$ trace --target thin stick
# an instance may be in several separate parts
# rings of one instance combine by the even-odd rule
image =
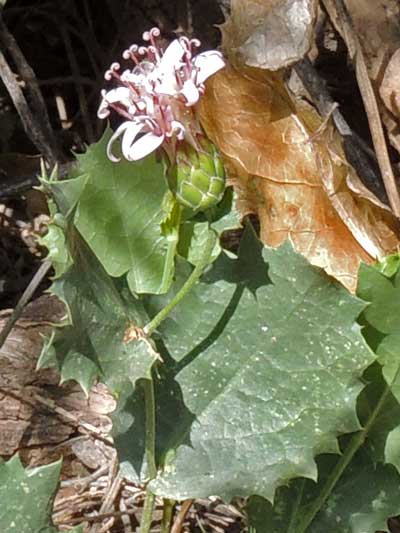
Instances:
[[[28,105],[24,95],[17,81],[2,52],[0,50],[0,76],[7,89],[21,120],[22,124],[27,135],[39,151],[45,156],[48,161],[53,162],[57,161],[53,148],[49,144],[45,134],[33,115]]]
[[[34,117],[34,121],[43,138],[41,142],[46,148],[46,152],[42,147],[40,150],[50,162],[63,161],[65,158],[57,145],[52,127],[51,126],[46,106],[34,72],[26,60],[14,37],[9,31],[3,20],[0,12],[0,39],[3,46],[10,54],[21,78],[25,80],[26,89],[29,94],[32,108],[34,112],[30,114]],[[9,87],[3,79],[3,81],[10,93],[11,98],[14,100],[13,95],[10,91]],[[18,112],[20,115],[20,111],[14,101]],[[4,55],[2,60],[5,62]],[[25,127],[22,116],[21,118]],[[14,76],[13,77],[16,84]]]
[[[194,500],[193,499],[189,499],[184,501],[171,529],[171,533],[180,533],[182,529],[185,520],[190,508],[192,505]]]
[[[29,301],[32,297],[35,291],[45,277],[52,265],[50,261],[44,261],[34,276],[22,295],[8,320],[3,328],[0,333],[0,350],[12,329],[14,325],[20,316],[24,308]]]
[[[400,217],[400,197],[389,156],[380,115],[375,95],[368,73],[360,43],[352,25],[346,6],[343,0],[322,0],[332,22],[338,30],[345,42],[350,56],[355,63],[356,75],[367,116],[377,159],[387,194],[390,205],[396,217]]]

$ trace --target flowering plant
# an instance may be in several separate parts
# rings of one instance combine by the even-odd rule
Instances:
[[[150,43],[148,47],[135,45],[124,51],[123,58],[132,60],[134,67],[120,73],[120,63],[113,63],[105,75],[106,80],[117,79],[119,86],[108,91],[103,90],[101,103],[98,112],[99,118],[107,118],[112,109],[126,119],[117,129],[109,141],[107,153],[112,162],[120,160],[112,153],[112,146],[115,140],[122,136],[122,154],[128,161],[137,161],[162,146],[172,164],[175,160],[177,144],[184,140],[198,150],[200,147],[197,138],[202,133],[196,114],[195,105],[204,91],[206,79],[225,66],[221,53],[213,50],[194,55],[194,50],[200,46],[200,41],[184,37],[174,40],[164,52],[158,42],[160,31],[157,27],[143,33],[143,39]]]

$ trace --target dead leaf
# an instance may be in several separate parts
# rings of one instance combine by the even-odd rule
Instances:
[[[385,72],[380,88],[380,96],[390,114],[388,112],[384,117],[390,140],[393,146],[400,152],[400,49],[399,47],[391,57],[387,66]]]
[[[272,70],[277,70],[290,65],[303,58],[312,45],[313,31],[317,8],[317,0],[231,0],[231,16],[222,27],[223,38],[225,49],[229,51],[229,57],[232,62]]]
[[[368,69],[371,79],[379,82],[389,59],[392,54],[400,45],[400,5],[398,0],[381,0],[378,2],[374,2],[372,7],[371,0],[346,0],[346,6],[349,12],[354,27],[362,46]]]
[[[239,208],[242,213],[256,213],[260,219],[262,241],[270,246],[278,246],[288,237],[298,252],[303,254],[311,263],[322,268],[354,293],[360,260],[369,263],[395,250],[398,245],[396,234],[397,223],[390,211],[365,189],[346,162],[338,135],[331,128],[321,129],[321,118],[309,106],[291,101],[279,76],[259,69],[242,68],[240,72],[228,66],[209,80],[200,111],[202,123],[208,136],[219,148],[224,156],[239,197]]]
[[[380,89],[380,94],[383,101],[390,112],[399,119],[400,117],[400,47],[392,56],[386,68],[383,80],[382,81]]]
[[[386,127],[391,144],[400,152],[399,103],[399,73],[400,57],[396,51],[400,49],[400,4],[398,0],[383,0],[375,3],[371,10],[371,0],[346,0],[346,5],[356,32],[362,47],[369,76],[373,83],[375,90],[380,94],[382,102],[378,100],[382,121]]]

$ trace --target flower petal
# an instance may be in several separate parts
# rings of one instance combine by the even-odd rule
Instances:
[[[180,67],[185,50],[177,38],[169,44],[169,45],[162,56],[157,68],[160,74],[166,74],[174,75],[175,69]]]
[[[204,52],[196,56],[193,60],[194,66],[199,69],[197,74],[196,81],[197,86],[202,83],[209,77],[225,66],[222,54],[220,52],[213,50]]]
[[[127,121],[123,123],[122,123],[113,134],[110,139],[107,146],[107,155],[110,160],[114,162],[118,162],[122,159],[117,157],[111,151],[112,146],[116,139],[122,135],[132,123],[131,121]]]
[[[138,134],[147,126],[144,122],[136,122],[132,121],[126,129],[122,139],[121,149],[123,155],[127,160],[131,160],[130,156],[132,147]]]
[[[177,139],[182,140],[184,139],[186,130],[184,126],[181,122],[173,120],[171,123],[171,127],[172,133],[176,135]]]
[[[144,135],[134,142],[130,148],[129,157],[125,157],[130,161],[136,161],[141,159],[145,157],[155,150],[161,145],[164,140],[164,133],[160,136],[156,135],[152,132],[149,132]]]
[[[102,94],[103,98],[98,110],[97,115],[100,119],[108,117],[109,113],[109,104],[118,102],[128,108],[131,104],[131,93],[129,89],[125,87],[119,87],[106,92],[104,91]]]
[[[185,97],[186,101],[186,106],[191,106],[196,104],[199,99],[200,95],[198,88],[197,88],[195,83],[191,80],[186,80],[183,85],[183,89],[179,92]]]

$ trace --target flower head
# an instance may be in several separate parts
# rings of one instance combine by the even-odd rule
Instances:
[[[122,137],[121,147],[123,156],[130,161],[141,159],[162,145],[172,163],[174,159],[178,142],[185,141],[198,149],[196,138],[201,132],[194,106],[198,101],[205,88],[204,83],[207,78],[225,66],[221,53],[214,50],[195,55],[195,49],[200,46],[199,40],[182,37],[175,40],[163,51],[158,42],[160,31],[157,27],[143,33],[143,39],[149,43],[147,47],[134,45],[123,52],[123,58],[132,61],[134,67],[121,72],[120,63],[113,63],[105,75],[106,80],[117,80],[119,86],[108,91],[102,90],[102,100],[98,112],[99,118],[107,118],[113,109],[125,119],[110,139],[107,152],[110,159],[114,161],[120,160],[112,153],[112,145],[117,138]]]

